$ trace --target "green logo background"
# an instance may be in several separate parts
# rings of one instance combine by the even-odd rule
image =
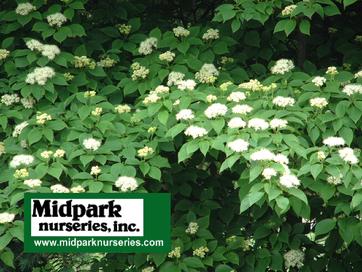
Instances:
[[[160,252],[169,252],[171,248],[171,241],[170,194],[166,193],[124,193],[120,194],[116,193],[78,193],[80,194],[68,193],[57,194],[51,193],[25,193],[24,243],[24,252],[30,253],[31,252],[47,253],[54,252],[103,252],[126,253],[141,252],[145,253]],[[31,198],[40,199],[120,199],[144,199],[144,237],[117,237],[113,236],[95,237],[31,237]],[[35,246],[34,241],[59,241],[67,238],[81,240],[118,240],[141,241],[142,244],[145,240],[163,240],[163,246],[95,246],[81,246],[77,248],[76,246]]]

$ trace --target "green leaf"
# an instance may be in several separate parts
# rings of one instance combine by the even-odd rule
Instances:
[[[220,55],[225,54],[229,52],[228,49],[227,44],[223,41],[219,41],[214,44],[213,49],[215,53],[216,54]]]
[[[317,179],[318,175],[320,174],[323,169],[323,165],[319,164],[315,164],[311,166],[311,173],[314,179]]]
[[[87,166],[89,162],[90,163],[94,158],[94,155],[81,155],[80,158],[81,163],[82,161],[83,166]]]
[[[234,9],[234,5],[230,4],[223,4],[218,7],[217,10],[220,14],[223,20],[223,22],[227,21],[231,19],[236,16],[236,11]]]
[[[183,259],[183,263],[185,263],[188,267],[195,268],[204,268],[204,266],[200,259],[196,257],[187,257]]]
[[[168,111],[164,110],[162,111],[158,114],[158,120],[159,120],[161,124],[166,125],[169,117],[169,115]]]
[[[276,199],[276,203],[279,208],[280,208],[282,213],[286,212],[289,208],[289,199],[285,197],[282,196],[278,196]]]
[[[356,193],[353,197],[351,203],[351,207],[354,208],[358,207],[362,202],[362,193]]]
[[[289,193],[294,196],[301,200],[306,204],[308,205],[308,201],[306,196],[304,192],[296,188],[289,188],[288,190],[288,194]]]
[[[88,188],[89,186],[89,192],[94,193],[98,193],[102,190],[103,186],[103,183],[98,181],[93,181],[95,182],[90,182]]]
[[[11,236],[10,232],[6,232],[5,234],[0,237],[0,251],[4,249],[10,242],[12,239],[12,234]]]
[[[54,163],[50,166],[48,170],[48,174],[49,174],[54,177],[55,177],[58,181],[60,177],[62,172],[63,172],[63,168],[62,164],[58,163],[60,162],[56,162]]]
[[[14,237],[18,239],[23,242],[24,240],[24,229],[23,225],[19,225],[14,227],[10,229],[9,230],[10,234]]]
[[[344,8],[345,8],[357,2],[359,0],[343,0],[343,2]]]
[[[210,147],[210,143],[207,141],[201,141],[199,144],[200,150],[203,155],[206,156],[207,153]]]
[[[10,267],[15,268],[13,263],[14,261],[14,256],[13,252],[9,249],[10,250],[7,250],[1,253],[0,256],[1,261],[6,265]]]
[[[250,207],[261,199],[264,195],[264,193],[262,192],[249,192],[242,200],[241,198],[240,205],[240,213],[244,212],[245,211],[250,208]]]
[[[301,21],[299,25],[299,28],[302,33],[308,35],[310,35],[310,22],[311,21],[305,19],[301,20]]]
[[[160,181],[161,177],[161,172],[159,168],[153,166],[152,165],[148,174],[151,177],[159,181]]]
[[[316,236],[317,236],[328,233],[333,229],[334,229],[335,225],[336,225],[336,221],[332,219],[325,219],[316,224],[315,231]]]
[[[183,41],[179,44],[178,44],[177,48],[181,53],[186,54],[186,53],[188,50],[190,46],[190,44],[185,40]]]
[[[40,141],[43,135],[42,131],[40,130],[42,129],[37,128],[33,128],[28,134],[28,139],[30,147],[31,145]]]

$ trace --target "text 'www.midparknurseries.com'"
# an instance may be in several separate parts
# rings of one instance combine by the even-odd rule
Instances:
[[[150,247],[148,246],[155,247],[164,247],[164,240],[143,240],[145,241],[137,240],[133,240],[129,238],[120,240],[112,240],[88,238],[67,238],[69,239],[51,240],[53,239],[45,240],[34,240],[34,244],[36,247],[40,247],[44,246],[49,247],[66,247],[70,246],[78,248],[83,247],[100,247],[104,246],[109,247]]]
[[[30,252],[167,252],[170,247],[170,198],[168,194],[63,194],[37,194],[27,194],[25,200],[25,251]]]

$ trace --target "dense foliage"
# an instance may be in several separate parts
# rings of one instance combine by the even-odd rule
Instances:
[[[69,0],[57,1],[35,0],[30,2],[7,0],[0,3],[0,262],[0,271],[159,271],[164,272],[191,271],[362,271],[362,265],[362,170],[361,166],[362,84],[362,35],[360,31],[362,2],[357,0],[281,1],[123,1]],[[23,195],[28,192],[170,192],[172,196],[172,251],[164,254],[23,254]]]

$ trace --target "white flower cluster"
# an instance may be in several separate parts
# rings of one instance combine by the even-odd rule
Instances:
[[[235,114],[240,114],[244,115],[249,113],[254,109],[251,106],[244,104],[240,105],[237,105],[232,108],[232,112]]]
[[[338,151],[339,155],[343,161],[352,165],[356,164],[358,163],[358,159],[354,153],[353,149],[348,147],[346,147],[339,150]]]
[[[196,82],[194,80],[190,79],[186,80],[182,80],[177,83],[177,88],[180,90],[194,90],[196,86]]]
[[[148,267],[143,268],[141,272],[154,272],[155,270],[156,269],[152,266],[148,266]]]
[[[10,53],[11,52],[5,49],[0,49],[0,61],[6,59],[9,55]]]
[[[293,61],[288,59],[281,59],[277,61],[276,61],[275,65],[271,67],[271,73],[273,74],[277,74],[284,75],[284,74],[289,72],[295,67]]]
[[[314,107],[322,109],[323,108],[327,106],[328,104],[328,102],[326,98],[321,97],[318,97],[310,99],[310,101],[309,101],[311,106]]]
[[[40,155],[41,157],[45,159],[49,159],[53,153],[52,151],[46,150],[47,151],[43,151]]]
[[[27,169],[26,168],[23,168],[15,170],[15,172],[13,176],[17,179],[20,179],[25,178],[29,176],[29,173]]]
[[[181,257],[181,248],[179,247],[175,247],[173,250],[168,253],[168,257],[171,258],[177,258],[177,259]]]
[[[224,116],[226,114],[228,109],[227,108],[224,104],[219,103],[215,103],[211,105],[204,111],[204,113],[206,116],[206,117],[210,119],[215,118],[220,116]]]
[[[232,141],[227,144],[227,147],[231,149],[232,151],[240,153],[248,150],[249,144],[248,142],[242,139],[237,139],[233,141]]]
[[[248,238],[243,241],[242,248],[243,251],[248,251],[252,249],[254,247],[255,243],[255,239],[251,237],[249,238]]]
[[[87,98],[93,97],[96,96],[97,93],[94,91],[88,91],[84,92],[84,97]]]
[[[199,226],[197,222],[190,222],[188,226],[185,231],[187,234],[191,234],[192,235],[196,234],[199,228]]]
[[[326,82],[327,81],[325,77],[317,76],[313,78],[312,81],[313,84],[318,87],[322,87]]]
[[[15,214],[10,213],[6,212],[2,212],[4,213],[0,213],[0,224],[10,223],[14,221],[15,217]]]
[[[186,129],[184,133],[186,136],[190,136],[194,139],[207,135],[207,130],[201,127],[193,125],[191,125]]]
[[[3,142],[0,142],[0,156],[4,154],[5,154],[5,146]]]
[[[41,67],[35,68],[33,72],[29,73],[26,78],[25,82],[32,85],[36,84],[41,85],[45,85],[48,79],[49,79],[56,75],[55,74],[54,69],[50,67],[44,66],[46,67]]]
[[[123,192],[133,191],[137,189],[138,188],[138,184],[136,179],[132,177],[125,176],[121,176],[116,180],[115,185],[117,187]]]
[[[82,186],[78,185],[78,186],[73,187],[69,190],[73,193],[81,193],[85,192],[85,190]]]
[[[189,36],[190,32],[190,31],[181,26],[179,26],[174,28],[173,27],[173,32],[176,37],[185,37]]]
[[[101,172],[101,168],[98,166],[92,166],[91,169],[90,174],[94,176],[98,176]]]
[[[234,82],[228,81],[226,82],[225,82],[221,84],[220,85],[219,87],[222,92],[227,91],[229,86],[233,85],[233,83]]]
[[[88,138],[83,140],[83,145],[87,150],[91,150],[94,151],[98,150],[101,145],[101,141],[99,140],[97,140],[93,138]]]
[[[65,155],[65,150],[61,149],[57,149],[55,152],[48,150],[43,151],[40,155],[42,158],[47,159],[48,159],[53,155],[54,158],[63,158]]]
[[[248,128],[251,128],[255,130],[255,131],[264,130],[268,129],[269,127],[269,126],[268,122],[263,119],[259,118],[253,118],[248,121]]]
[[[272,102],[275,105],[284,108],[289,106],[293,106],[295,103],[295,99],[290,97],[288,97],[278,96],[274,98]]]
[[[170,72],[168,76],[168,78],[167,85],[170,86],[178,85],[180,81],[182,81],[184,78],[185,76],[186,75],[180,72]]]
[[[349,96],[353,95],[354,94],[362,94],[362,84],[348,84],[346,85],[345,85],[342,91],[344,93]]]
[[[205,64],[201,67],[200,71],[195,74],[195,78],[202,83],[204,83],[211,84],[215,82],[219,74],[219,72],[213,64]]]
[[[255,79],[252,79],[247,82],[242,83],[237,87],[239,87],[246,90],[253,91],[261,91],[264,86],[259,80]]]
[[[287,188],[298,187],[300,184],[300,180],[294,175],[289,174],[285,174],[280,177],[279,182],[281,185]]]
[[[162,61],[171,62],[173,61],[175,57],[175,53],[174,53],[170,51],[165,51],[167,52],[162,53],[159,55],[159,59]]]
[[[285,267],[289,272],[289,269],[294,267],[298,269],[302,268],[304,264],[303,265],[305,254],[300,250],[295,250],[293,249],[284,254]]]
[[[328,146],[330,147],[341,146],[345,145],[345,140],[343,138],[339,137],[329,137],[323,140],[323,144]]]
[[[141,65],[137,62],[136,62],[131,65],[132,70],[132,74],[131,76],[132,80],[137,81],[135,80],[143,79],[147,78],[147,77],[149,73],[149,69],[148,69],[144,66]]]
[[[1,96],[1,103],[5,104],[6,106],[10,106],[14,104],[19,103],[20,99],[21,98],[17,95],[19,94],[6,94]]]
[[[295,9],[296,9],[297,5],[292,4],[294,5],[289,5],[284,8],[281,13],[283,17],[284,16],[290,16]]]
[[[123,105],[119,105],[115,107],[115,111],[120,114],[125,113],[129,113],[131,110],[130,106],[129,106],[125,104]]]
[[[200,258],[204,258],[205,257],[207,252],[209,252],[209,251],[208,247],[204,246],[200,246],[202,247],[197,248],[194,250],[193,251],[193,256],[196,256]]]
[[[52,185],[50,188],[53,193],[69,193],[70,191],[69,189],[64,186],[60,184],[54,184],[56,185]]]
[[[286,128],[288,123],[288,121],[286,120],[275,118],[273,119],[269,122],[270,127],[273,129],[277,129]]]
[[[101,115],[103,111],[103,108],[99,107],[97,107],[90,113],[94,116],[96,116],[96,117]]]
[[[22,98],[20,101],[22,104],[24,108],[29,109],[33,108],[34,104],[35,104],[35,100],[31,97],[26,97],[28,98]]]
[[[342,181],[343,175],[341,174],[338,176],[330,176],[327,178],[327,182],[332,185],[338,185],[342,183]]]
[[[138,52],[143,55],[148,55],[152,53],[154,49],[158,48],[157,47],[158,40],[156,39],[158,38],[151,37],[150,37],[140,43],[140,48],[139,46]]]
[[[19,155],[15,155],[10,162],[9,165],[12,168],[17,168],[21,166],[27,166],[33,163],[34,161],[34,157],[31,155],[27,155],[21,154]]]
[[[216,101],[217,100],[217,96],[210,94],[211,95],[207,95],[206,100],[208,103],[212,103]]]
[[[277,171],[273,168],[267,167],[269,168],[265,168],[262,173],[262,175],[266,180],[270,180],[272,177],[277,176]]]
[[[158,85],[155,89],[150,92],[150,94],[160,94],[160,95],[164,94],[168,94],[170,90],[171,89],[167,86],[162,85]]]
[[[319,161],[322,161],[326,159],[326,155],[324,151],[321,150],[317,152],[317,157]]]
[[[244,128],[246,126],[246,122],[239,117],[233,117],[228,123],[228,127],[233,129],[238,128]]]
[[[356,78],[362,78],[362,70],[358,71],[358,72],[354,74],[354,78],[358,79]]]
[[[26,179],[28,180],[24,180],[23,184],[24,182],[24,186],[25,185],[31,188],[37,187],[41,186],[42,182],[40,179]]]
[[[265,148],[263,148],[258,151],[253,152],[250,157],[251,160],[254,161],[273,161],[275,157],[274,153],[273,153],[269,150]]]
[[[15,126],[14,130],[12,134],[13,137],[18,137],[20,135],[24,128],[25,128],[30,124],[26,121],[23,122]]]
[[[194,119],[195,116],[194,115],[192,110],[188,109],[183,109],[177,113],[176,116],[176,120],[190,120]]]
[[[146,146],[142,148],[137,151],[137,153],[138,157],[139,157],[143,158],[148,156],[154,153],[154,149],[151,147]]]
[[[48,23],[50,26],[54,26],[61,27],[67,20],[67,18],[61,13],[58,12],[47,16],[46,18]]]
[[[209,29],[203,34],[202,39],[206,41],[209,41],[219,39],[219,31],[220,30],[211,28]]]
[[[236,91],[238,92],[231,92],[231,93],[227,98],[228,101],[238,102],[242,101],[246,99],[246,96],[244,92]]]
[[[37,112],[36,121],[36,123],[42,125],[46,123],[48,121],[52,120],[52,116],[46,113]]]
[[[120,33],[124,35],[128,35],[131,31],[132,27],[131,25],[122,24],[118,26],[118,29]]]
[[[110,68],[114,66],[115,64],[116,66],[117,61],[107,56],[108,57],[106,57],[102,59],[98,62],[97,61],[97,66],[105,68]]]
[[[154,93],[151,93],[145,97],[143,101],[143,104],[147,105],[155,103],[161,99],[160,95],[159,97],[158,94]]]
[[[22,16],[25,16],[32,12],[36,10],[36,8],[35,6],[28,2],[24,3],[22,3],[18,4],[17,9],[16,7],[15,13]]]
[[[85,68],[94,69],[96,66],[96,62],[90,58],[86,56],[74,56],[74,60],[73,60],[75,69],[76,68]]]
[[[339,74],[338,73],[337,67],[333,66],[331,66],[327,68],[326,74],[334,76],[333,75]]]

